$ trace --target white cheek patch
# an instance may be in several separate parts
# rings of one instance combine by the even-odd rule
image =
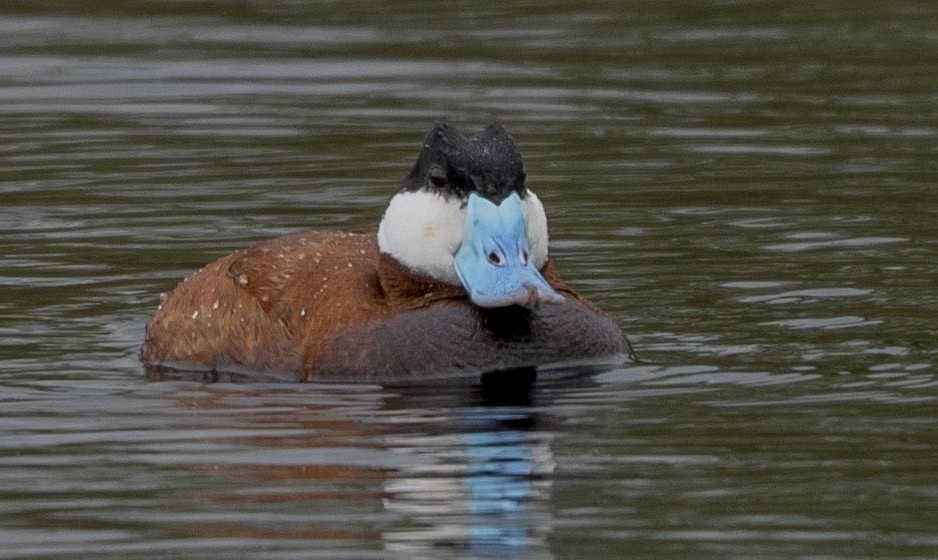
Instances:
[[[527,221],[527,233],[530,259],[539,270],[547,261],[549,240],[547,217],[543,206],[539,199],[532,191],[528,190],[523,201],[523,206]]]
[[[453,259],[462,242],[462,229],[465,218],[465,209],[458,198],[446,198],[438,194],[425,191],[395,193],[390,201],[378,229],[378,243],[380,251],[391,256],[412,270],[424,273],[437,280],[456,285],[460,284],[453,263]]]

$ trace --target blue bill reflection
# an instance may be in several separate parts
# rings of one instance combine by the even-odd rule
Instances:
[[[433,457],[433,461],[402,470],[385,484],[387,495],[383,503],[387,511],[406,515],[409,522],[397,524],[383,535],[386,549],[399,553],[418,554],[448,548],[456,548],[468,553],[470,557],[487,557],[503,555],[530,558],[550,558],[546,540],[551,528],[550,498],[552,482],[550,478],[555,468],[551,447],[552,435],[530,428],[536,424],[536,417],[519,409],[461,409],[453,422],[455,429],[443,434],[422,437],[417,444],[420,454]],[[415,453],[414,440],[399,450],[411,454]]]

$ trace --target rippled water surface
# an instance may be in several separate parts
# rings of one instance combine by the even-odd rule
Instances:
[[[761,1],[574,3],[302,2],[6,2],[0,15],[0,558],[900,558],[938,557],[938,392],[936,334],[938,251],[938,5],[922,1],[800,3]],[[642,361],[587,378],[540,380],[529,393],[485,392],[478,387],[147,383],[136,357],[142,333],[161,293],[210,260],[259,240],[305,228],[350,228],[374,225],[434,120],[472,129],[498,118],[513,132],[525,157],[530,186],[548,206],[555,257],[569,284],[601,305],[630,336]]]

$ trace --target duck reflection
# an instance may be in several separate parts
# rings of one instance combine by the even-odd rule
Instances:
[[[162,394],[188,410],[178,429],[177,450],[168,454],[165,445],[152,460],[165,467],[187,471],[200,478],[189,490],[177,493],[169,510],[187,510],[182,525],[165,518],[167,531],[196,538],[260,539],[290,548],[317,549],[334,546],[347,553],[350,547],[373,551],[377,546],[394,558],[501,557],[550,558],[547,540],[550,532],[554,434],[544,427],[551,423],[531,397],[533,374],[515,372],[487,380],[480,386],[347,387],[333,387],[219,384],[177,384]],[[281,521],[270,525],[272,516]]]
[[[411,434],[389,438],[389,449],[403,453],[417,453],[434,458],[429,464],[418,463],[398,471],[385,484],[387,495],[383,502],[386,510],[404,515],[408,522],[384,532],[383,537],[387,550],[414,556],[453,547],[475,556],[548,557],[547,540],[551,525],[550,500],[554,462],[551,448],[552,434],[538,429],[540,422],[537,414],[521,406],[493,406],[492,397],[497,396],[511,403],[530,398],[530,385],[519,384],[508,386],[498,383],[498,393],[494,386],[484,386],[485,405],[456,409],[445,430],[416,438]]]

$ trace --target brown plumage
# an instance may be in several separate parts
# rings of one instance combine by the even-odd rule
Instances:
[[[472,308],[462,288],[417,275],[378,250],[374,232],[300,232],[271,240],[218,259],[184,281],[164,300],[147,327],[141,357],[151,370],[209,370],[253,374],[270,374],[297,379],[378,379],[516,368],[577,357],[582,358],[627,352],[623,335],[594,305],[578,296],[565,285],[550,262],[541,270],[547,280],[570,301],[561,305],[544,306],[548,312],[539,320],[525,308],[485,311]],[[593,327],[584,329],[582,318],[592,316]],[[565,355],[565,350],[583,345],[575,355]],[[566,328],[558,328],[571,319],[577,319]],[[498,321],[508,332],[499,332]]]

